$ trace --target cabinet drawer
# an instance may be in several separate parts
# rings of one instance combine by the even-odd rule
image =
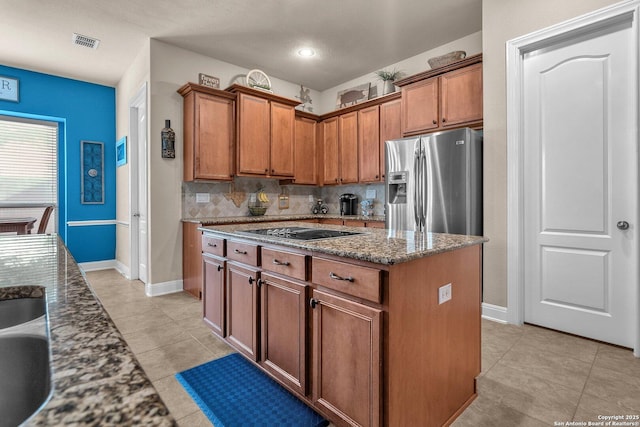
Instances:
[[[306,261],[306,255],[272,249],[262,248],[262,266],[263,270],[279,273],[303,281],[307,281]]]
[[[312,275],[313,283],[348,294],[375,302],[381,302],[381,270],[319,258],[314,257],[312,261]]]
[[[246,243],[243,243],[231,240],[227,240],[227,259],[235,261],[254,266],[259,266],[258,255],[258,246]]]
[[[208,235],[205,233],[203,233],[202,238],[202,251],[206,253],[222,257],[224,257],[224,250],[225,244],[224,246],[225,241],[224,239]]]

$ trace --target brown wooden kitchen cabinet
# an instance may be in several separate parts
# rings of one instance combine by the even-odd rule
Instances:
[[[322,122],[322,149],[323,176],[322,183],[326,185],[333,184],[345,184],[358,182],[358,133],[357,120],[358,116],[357,111],[354,111],[335,117],[330,118]]]
[[[405,136],[446,129],[466,126],[473,127],[481,127],[483,118],[482,75],[482,55],[475,55],[459,62],[437,69],[427,71],[401,80],[395,83],[402,88],[402,131]]]
[[[257,282],[260,277],[257,269],[234,262],[227,262],[227,281],[226,285],[227,297],[226,305],[227,319],[227,340],[240,352],[252,360],[257,361],[259,356],[258,351],[258,302],[259,295]]]
[[[358,169],[359,177],[358,181],[361,183],[370,182],[379,182],[381,177],[380,168],[380,108],[377,104],[370,107],[359,110],[357,114],[358,132]]]
[[[292,178],[294,174],[294,138],[295,116],[294,106],[299,104],[298,100],[293,100],[239,85],[233,85],[227,90],[238,94],[237,105],[237,131],[238,135],[236,153],[238,175]]]
[[[183,222],[183,261],[182,265],[183,271],[183,290],[194,297],[200,299],[202,296],[203,279],[202,256],[202,233],[198,228],[203,224],[194,222]]]
[[[226,261],[224,259],[208,255],[205,252],[202,257],[204,277],[203,302],[203,320],[217,336],[224,337],[226,333],[225,324],[225,294]]]
[[[312,303],[313,307],[313,358],[314,362],[312,372],[313,394],[312,399],[315,404],[351,425],[368,426],[379,426],[381,422],[382,311],[322,291],[314,290]]]
[[[402,137],[401,112],[401,99],[396,99],[382,104],[381,103],[379,112],[380,116],[380,150],[379,154],[380,158],[380,181],[385,181],[385,141],[398,139]]]
[[[315,185],[318,183],[316,153],[316,120],[304,117],[295,116],[295,123],[294,174],[294,184],[308,184]]]
[[[189,83],[181,87],[178,91],[183,97],[183,130],[184,152],[184,168],[183,177],[184,181],[205,180],[232,180],[234,173],[235,95],[230,93],[194,84]]]

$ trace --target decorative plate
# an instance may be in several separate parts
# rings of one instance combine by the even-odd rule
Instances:
[[[248,86],[252,88],[259,89],[271,92],[271,83],[269,77],[262,71],[258,69],[253,69],[248,72],[246,76],[246,81]]]

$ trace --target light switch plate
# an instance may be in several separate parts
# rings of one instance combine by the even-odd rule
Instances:
[[[367,189],[366,192],[366,199],[375,199],[376,197],[376,190],[374,189]]]
[[[313,195],[309,195],[308,197],[308,201],[312,203],[315,201],[315,200]]]
[[[210,194],[208,193],[196,193],[196,203],[210,203]]]
[[[449,283],[448,284],[441,286],[439,289],[438,303],[441,304],[450,300],[451,300],[452,296],[452,285],[453,284]]]

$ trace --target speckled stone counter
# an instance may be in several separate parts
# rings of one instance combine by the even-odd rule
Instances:
[[[46,290],[52,377],[52,392],[49,399],[35,415],[24,423],[29,426],[90,425],[95,426],[127,425],[170,426],[177,425],[165,405],[112,321],[93,293],[73,258],[56,235],[24,235],[20,236],[0,236],[0,296],[5,299],[21,296],[30,297],[35,288],[25,290],[22,286],[43,286]]]
[[[297,215],[259,216],[247,216],[227,217],[205,218],[183,218],[182,222],[200,223],[205,226],[212,225],[232,224],[243,223],[269,222],[276,221],[294,221],[312,219],[332,219],[349,220],[385,222],[385,216],[370,216],[354,215],[346,216],[335,214],[318,215],[310,214],[295,214]]]
[[[390,230],[317,224],[291,221],[293,222],[269,222],[258,224],[245,224],[204,226],[199,229],[208,232],[212,232],[223,237],[233,237],[307,250],[312,252],[328,254],[375,263],[391,265],[486,242],[489,239],[479,236],[471,236],[435,233],[423,233],[396,231]],[[260,228],[283,228],[285,227],[303,227],[354,231],[362,234],[341,237],[307,241],[296,240],[279,237],[251,234],[245,231]]]

